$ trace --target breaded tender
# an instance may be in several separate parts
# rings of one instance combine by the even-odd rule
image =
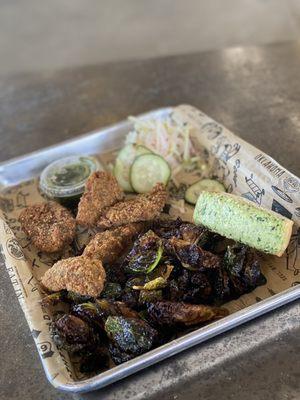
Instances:
[[[94,237],[89,243],[86,247],[83,253],[84,256],[92,258],[96,258],[100,260],[104,263],[113,263],[116,261],[129,245],[131,245],[135,237],[142,231],[144,227],[144,223],[133,223],[128,225],[122,226],[114,229],[101,232],[97,233]]]
[[[23,231],[28,235],[31,241],[36,248],[42,251],[50,253],[60,251],[64,248],[64,246],[71,243],[75,236],[76,228],[76,222],[69,210],[68,210],[56,202],[49,202],[47,203],[38,203],[28,207],[21,212],[19,218]]]
[[[59,291],[64,289],[83,295],[94,297],[99,296],[103,289],[105,282],[106,274],[101,261],[83,256],[79,256],[61,260],[57,262],[46,272],[42,278],[42,283],[44,287],[51,291]]]
[[[152,191],[146,194],[141,194],[132,199],[120,202],[111,207],[100,216],[97,225],[101,228],[108,228],[141,221],[146,221],[151,220],[159,216],[165,205],[167,197],[167,192],[165,186],[159,182],[152,190]]]
[[[87,226],[92,226],[96,224],[99,217],[104,210],[106,208],[113,205],[124,198],[124,194],[117,181],[111,173],[103,171],[97,171],[92,174],[87,181],[84,193],[81,198],[78,207],[78,211],[76,219],[79,224]]]

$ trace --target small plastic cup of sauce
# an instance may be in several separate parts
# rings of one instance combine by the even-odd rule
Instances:
[[[49,198],[55,200],[68,207],[73,208],[77,205],[82,194],[84,192],[85,184],[89,176],[94,172],[98,170],[104,170],[100,163],[95,157],[87,156],[70,156],[55,161],[48,165],[42,172],[40,178],[40,190]]]

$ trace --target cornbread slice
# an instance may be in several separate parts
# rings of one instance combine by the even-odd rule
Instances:
[[[195,224],[200,224],[226,237],[245,244],[264,252],[280,256],[283,254],[289,243],[292,231],[293,221],[290,220],[274,212],[258,206],[253,203],[238,196],[226,193],[207,192],[203,191],[198,198],[195,208],[193,217]]]

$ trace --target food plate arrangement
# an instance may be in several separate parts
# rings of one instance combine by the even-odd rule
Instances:
[[[179,107],[158,110],[67,142],[0,165],[1,209],[0,236],[2,257],[31,330],[49,381],[58,388],[71,391],[88,391],[104,386],[288,302],[300,297],[297,275],[300,268],[297,253],[299,234],[299,180],[268,156],[248,144],[192,106]],[[62,174],[59,165],[45,169],[51,162],[68,156],[72,158]],[[112,268],[125,271],[125,279],[112,277]],[[84,187],[80,180],[89,169],[92,174]],[[254,247],[264,253],[254,252],[244,245]],[[124,342],[124,334],[130,335],[130,341]],[[291,218],[294,222],[294,230],[291,236]],[[80,198],[78,210],[73,209]],[[49,214],[53,219],[46,225]],[[87,270],[92,278],[88,281]],[[33,205],[42,202],[42,206]]]

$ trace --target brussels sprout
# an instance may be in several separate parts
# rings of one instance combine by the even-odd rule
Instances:
[[[152,230],[159,236],[164,239],[169,239],[174,238],[183,239],[191,244],[196,242],[199,246],[203,246],[210,238],[211,234],[205,227],[197,226],[189,222],[183,222],[180,217],[175,220],[170,219],[154,220]]]
[[[181,263],[184,268],[194,271],[203,271],[206,269],[214,269],[220,267],[220,258],[212,253],[204,250],[196,244],[192,243],[192,244],[184,240],[173,238],[169,240],[169,242],[173,249],[175,255]]]
[[[130,291],[123,293],[122,298],[122,302],[123,302],[129,307],[132,309],[139,309],[139,291],[133,290],[131,291]]]
[[[75,353],[81,351],[81,350],[92,349],[96,346],[98,342],[98,338],[91,327],[84,321],[77,317],[73,315],[65,314],[54,322],[52,323],[51,330],[52,336],[54,341],[58,348],[62,348],[66,350],[71,353]]]
[[[125,303],[118,301],[112,301],[104,299],[97,299],[96,302],[97,309],[103,320],[105,320],[110,316],[121,316],[125,317],[134,318],[138,316],[138,314],[133,310],[128,307]]]
[[[134,358],[136,355],[132,353],[127,353],[123,351],[117,346],[110,342],[108,347],[110,355],[113,361],[116,365],[126,362]]]
[[[198,305],[179,302],[163,301],[159,301],[147,305],[147,311],[151,321],[157,325],[169,327],[176,326],[190,326],[224,317],[224,316],[228,315],[228,311],[224,308],[214,307],[203,305]]]
[[[214,303],[217,304],[221,304],[230,299],[232,294],[230,280],[226,271],[224,268],[220,268],[220,269],[212,271],[211,275],[210,276],[211,285],[213,290],[213,295]]]
[[[85,303],[93,299],[91,298],[93,297],[82,295],[81,295],[77,293],[70,291],[67,292],[67,297],[68,301],[78,304],[83,303]]]
[[[121,352],[131,355],[139,355],[150,349],[153,345],[157,335],[157,331],[150,326],[147,322],[137,318],[126,318],[118,316],[111,316],[107,318],[105,325],[105,330],[113,345],[118,348]]]
[[[109,282],[114,282],[118,283],[122,285],[125,284],[127,278],[123,268],[122,265],[120,265],[116,263],[116,264],[105,265],[106,277],[106,281]]]
[[[125,288],[125,292],[130,292],[132,291],[134,286],[144,286],[147,280],[146,277],[142,276],[138,276],[140,277],[136,277],[129,279],[126,283]]]
[[[59,292],[53,293],[44,297],[41,301],[42,308],[43,307],[47,309],[60,303],[61,302],[66,302],[67,300],[67,292],[65,291],[61,291]]]
[[[92,298],[88,296],[83,296],[71,291],[70,291],[63,290],[58,292],[50,294],[42,299],[41,304],[43,307],[48,308],[52,306],[54,306],[62,302],[65,303],[74,303],[76,304],[85,303],[91,300]]]
[[[70,313],[81,319],[93,327],[103,329],[105,321],[104,322],[103,317],[99,311],[99,310],[95,303],[88,302],[90,303],[86,303],[76,304],[71,307]]]
[[[141,290],[139,294],[139,304],[154,303],[152,302],[158,301],[163,299],[163,297],[162,290]]]
[[[183,223],[180,227],[180,235],[182,239],[183,240],[192,244],[194,243],[201,247],[207,243],[210,237],[210,233],[206,228],[199,226],[197,226],[191,223]]]
[[[112,316],[137,317],[138,314],[132,310],[123,303],[118,301],[113,301],[105,299],[96,299],[96,303],[85,303],[74,305],[72,307],[70,313],[86,322],[89,326],[93,327],[96,331],[100,333],[100,331],[104,329],[105,322],[108,317]]]
[[[80,361],[80,372],[83,373],[88,374],[102,371],[108,368],[109,366],[109,357],[107,349],[102,347],[98,347],[92,352],[88,352],[84,354]]]
[[[172,301],[183,301],[188,303],[201,304],[205,304],[210,302],[212,294],[212,286],[209,280],[205,273],[199,272],[193,272],[182,268],[182,273],[176,279],[172,279],[169,283],[167,291],[167,298]]]
[[[146,290],[150,291],[158,289],[161,289],[167,286],[167,280],[162,277],[158,277],[154,279],[145,283],[143,286],[133,286],[133,289],[138,290]]]
[[[147,274],[151,272],[158,265],[162,258],[163,250],[162,240],[150,230],[135,242],[133,248],[127,256],[125,262],[124,268],[127,273],[134,274]]]
[[[165,264],[160,264],[156,269],[149,274],[147,276],[148,280],[150,281],[160,277],[165,278],[163,279],[168,280],[171,274],[174,269],[174,266],[169,263],[163,263]]]
[[[248,292],[253,290],[256,286],[262,285],[266,283],[266,279],[261,272],[259,262],[257,257],[253,250],[249,249],[247,246],[236,244],[238,245],[228,246],[226,252],[224,256],[223,263],[225,269],[229,277],[231,284],[236,295],[240,295]]]
[[[180,231],[180,227],[183,223],[180,217],[175,220],[168,218],[169,219],[164,219],[154,220],[152,226],[153,231],[160,237],[164,239],[169,239],[173,237],[179,237],[181,236]]]
[[[120,298],[122,294],[122,288],[120,284],[111,282],[107,282],[105,285],[103,290],[101,294],[101,298],[116,300]]]

